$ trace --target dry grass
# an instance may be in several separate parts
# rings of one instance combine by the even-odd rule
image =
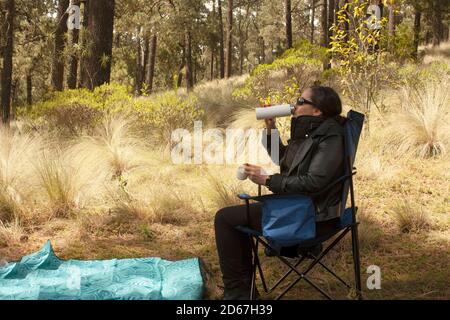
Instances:
[[[415,204],[408,200],[403,200],[395,203],[392,209],[397,225],[400,231],[404,233],[425,231],[429,230],[432,225],[428,216],[424,209]]]
[[[13,220],[15,221],[5,224],[1,221],[0,222],[0,247],[7,246],[14,246],[20,244],[23,238],[23,234],[24,234],[23,230],[18,219]]]
[[[382,226],[380,222],[377,218],[366,209],[364,207],[360,207],[357,214],[357,219],[359,222],[358,233],[361,246],[372,250],[377,249],[383,246],[383,237]]]
[[[151,206],[152,214],[151,220],[153,223],[170,224],[178,225],[196,221],[198,217],[199,210],[195,206],[195,198],[194,198],[188,194],[181,194],[174,190],[167,189],[159,192],[158,195],[153,198],[150,205]]]
[[[440,83],[427,83],[424,88],[417,92],[407,89],[404,94],[405,103],[403,109],[399,112],[394,113],[391,117],[389,134],[391,138],[387,143],[392,147],[396,148],[400,155],[411,154],[425,158],[427,157],[438,156],[446,153],[446,147],[450,141],[450,80],[444,80]]]
[[[424,56],[423,60],[424,64],[429,64],[433,62],[438,61],[449,63],[450,61],[450,42],[445,42],[440,44],[440,46],[433,48],[432,45],[421,47],[420,50],[423,50]]]
[[[11,221],[21,216],[23,213],[22,207],[26,206],[28,198],[33,195],[31,188],[33,184],[33,178],[35,174],[31,164],[33,159],[40,149],[42,143],[40,139],[34,136],[27,134],[22,134],[17,130],[0,127],[0,220],[5,221]]]
[[[234,111],[243,107],[248,107],[256,104],[257,101],[248,101],[237,98],[233,96],[233,91],[237,88],[243,86],[248,76],[240,76],[227,79],[217,80],[201,84],[195,88],[194,93],[199,99],[200,105],[207,111],[209,124],[214,125],[218,124],[220,125],[228,122]]]
[[[234,205],[242,204],[242,201],[236,196],[242,192],[242,187],[237,183],[225,183],[220,177],[209,174],[208,181],[210,185],[210,189],[211,199],[217,208],[221,208]]]
[[[220,297],[217,286],[221,283],[213,226],[214,214],[221,207],[243,203],[235,195],[243,192],[255,194],[258,188],[249,181],[236,181],[235,174],[238,165],[173,165],[168,154],[151,148],[142,142],[132,119],[107,118],[93,135],[62,142],[35,138],[30,132],[0,131],[0,259],[13,260],[40,247],[49,237],[63,258],[102,259],[157,256],[174,260],[195,256],[203,258],[210,272],[210,298]],[[365,291],[368,299],[449,298],[449,275],[447,259],[450,247],[448,210],[450,196],[448,147],[448,83],[437,87],[427,86],[420,95],[410,94],[403,100],[404,110],[394,98],[387,114],[372,113],[371,133],[362,138],[357,157],[358,174],[355,179],[356,199],[361,208],[358,213],[363,285],[367,266],[375,264],[381,267],[384,287],[381,291]],[[260,128],[264,122],[256,123],[253,109],[233,110],[235,106],[226,104],[233,84],[218,82],[197,87],[196,92],[210,108],[207,115],[214,114],[220,107],[219,117],[232,128]],[[337,268],[337,272],[346,279],[352,279],[351,257],[347,241],[326,263]],[[348,291],[338,289],[338,284],[328,277],[313,273],[313,278],[342,298],[347,298]],[[246,157],[263,149],[257,136],[244,141],[246,148],[240,155]],[[295,299],[317,298],[308,287],[301,285],[290,296]],[[283,271],[273,259],[264,259],[264,265],[274,277]],[[279,126],[285,139],[289,128],[288,118],[279,120]],[[263,166],[277,172],[277,166]],[[392,110],[399,112],[390,118]]]
[[[92,165],[96,164],[111,171],[112,177],[120,177],[127,171],[133,170],[144,162],[145,152],[145,145],[142,140],[134,134],[131,130],[133,123],[131,119],[120,117],[106,117],[98,128],[93,136],[86,136],[82,138],[67,151],[71,156],[79,158],[79,161],[87,161]]]

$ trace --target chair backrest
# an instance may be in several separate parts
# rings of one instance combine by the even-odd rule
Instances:
[[[361,113],[351,110],[347,113],[347,119],[344,125],[345,133],[345,174],[351,174],[352,172],[357,150],[358,145],[362,130],[364,122],[365,116]],[[342,208],[341,213],[344,214],[347,200],[350,189],[350,184],[352,177],[351,177],[345,181],[342,192]]]

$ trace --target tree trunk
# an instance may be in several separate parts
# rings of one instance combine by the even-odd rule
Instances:
[[[333,26],[334,22],[335,12],[335,7],[336,1],[334,0],[328,0],[328,37],[327,41],[329,49],[331,46],[330,47],[331,38],[333,35],[332,31],[329,29]]]
[[[292,26],[292,9],[291,0],[285,0],[285,9],[286,29],[286,45],[287,49],[289,49],[293,47],[293,43]]]
[[[67,87],[70,89],[75,89],[77,85],[78,62],[78,53],[76,49],[75,51],[75,47],[78,45],[79,39],[80,30],[76,28],[75,28],[70,31],[70,41],[72,52],[72,53],[69,58],[69,68],[67,78]],[[73,1],[72,3],[75,5],[80,6],[80,1]]]
[[[111,70],[112,50],[114,15],[115,0],[96,0],[94,1],[89,1],[89,22],[88,24],[89,38],[92,42],[91,50],[90,51],[86,58],[86,67],[87,77],[83,82],[83,87],[92,89],[105,83],[109,83],[110,79]]]
[[[241,43],[239,45],[239,74],[242,75],[243,73],[244,57],[244,53],[245,47],[244,49],[244,44],[241,40]]]
[[[338,13],[340,10],[340,0],[334,0],[335,4],[334,11],[334,24],[336,24],[337,26],[338,20]]]
[[[145,82],[146,81],[147,73],[147,68],[149,53],[150,48],[149,47],[149,38],[147,32],[144,36],[143,54],[143,58],[142,77],[141,82]]]
[[[432,44],[433,42],[433,47],[439,46],[442,38],[443,38],[443,25],[441,1],[435,1],[431,3],[433,7],[432,18],[432,27],[433,39]]]
[[[316,0],[311,0],[311,27],[310,42],[313,43],[314,43],[314,36],[315,24],[314,26],[315,18],[315,12]]]
[[[394,4],[393,6],[392,4],[388,6],[389,15],[388,24],[388,47],[391,52],[393,52],[393,45],[395,34],[395,11]]]
[[[210,80],[211,82],[214,78],[214,63],[215,51],[213,46],[211,46],[211,50],[210,63]]]
[[[142,87],[143,74],[142,57],[142,47],[140,33],[140,28],[141,30],[140,26],[137,30],[136,45],[136,67],[135,86],[135,90],[137,95],[140,95]]]
[[[16,115],[17,97],[18,95],[20,84],[17,78],[12,81],[11,92],[11,112],[10,119],[15,121]]]
[[[70,55],[69,60],[69,69],[67,79],[67,85],[69,89],[75,89],[77,85],[78,60],[78,53],[75,51]],[[79,29],[74,28],[70,33],[70,41],[72,48],[73,51],[79,41]],[[79,5],[79,2],[75,3],[73,4]]]
[[[389,11],[389,18],[388,31],[389,37],[393,38],[395,34],[395,10],[394,5],[389,5],[388,9]]]
[[[81,39],[81,44],[83,51],[87,51],[88,42],[89,38],[88,33],[89,33],[88,29],[89,21],[89,6],[87,1],[84,0],[82,8],[83,13]],[[83,83],[89,83],[89,78],[87,70],[86,59],[86,54],[85,52],[81,55],[80,62],[80,76],[78,80],[78,86],[79,88],[83,87]]]
[[[420,41],[421,21],[421,14],[422,16],[421,10],[417,7],[415,7],[414,10],[414,39],[413,37],[414,49],[412,56],[416,59],[418,59],[418,49]]]
[[[220,77],[222,80],[225,76],[225,62],[224,41],[224,27],[223,23],[222,4],[222,0],[218,0],[218,9],[219,29],[219,52],[220,72]]]
[[[27,101],[27,105],[29,109],[31,108],[32,104],[32,74],[31,70],[29,70],[26,77],[26,83]]]
[[[3,50],[3,66],[1,80],[2,88],[1,95],[2,115],[2,119],[3,123],[9,126],[10,119],[11,101],[12,78],[13,64],[13,46],[15,6],[15,0],[8,0],[6,3],[6,11],[7,9],[5,25],[6,29],[5,36],[6,37],[5,46]]]
[[[157,39],[157,35],[153,34],[151,38],[150,45],[150,49],[148,57],[147,70],[146,76],[147,92],[149,94],[151,94],[153,90],[154,73],[155,69],[156,59]]]
[[[70,56],[69,61],[69,71],[67,81],[67,85],[69,89],[75,89],[77,84],[78,59],[77,53],[74,53]],[[71,32],[71,42],[72,46],[74,46],[78,44],[79,38],[79,30],[74,28]]]
[[[328,48],[328,14],[327,10],[328,4],[328,0],[322,0],[321,20],[321,46],[326,48],[327,46]]]
[[[264,37],[261,37],[261,58],[260,63],[265,63],[266,61],[265,46],[265,42]]]
[[[180,66],[178,71],[177,84],[177,88],[180,88],[182,85],[183,78],[183,74],[182,71],[185,66],[185,54],[183,50],[183,55],[182,62]]]
[[[191,42],[192,42],[190,30],[186,30],[185,35],[185,55],[186,75],[186,87],[188,91],[192,90],[194,85],[193,82],[193,78],[192,59]]]
[[[232,51],[233,43],[232,45],[233,17],[233,0],[228,0],[227,18],[227,29],[226,46],[227,50],[226,51],[225,72],[225,78],[228,78],[232,76]]]
[[[343,30],[345,34],[344,35],[344,41],[346,41],[348,40],[349,30],[350,27],[348,21],[345,21],[344,23]],[[341,2],[341,3],[340,7],[343,8],[348,1],[349,0],[340,0]],[[344,16],[348,19],[349,19],[347,10],[344,14]]]
[[[65,35],[67,31],[67,16],[66,12],[69,5],[69,0],[58,0],[58,7],[57,20],[58,24],[55,34],[54,43],[53,57],[52,68],[52,86],[55,90],[62,91],[64,87],[64,58],[63,54],[65,46]]]

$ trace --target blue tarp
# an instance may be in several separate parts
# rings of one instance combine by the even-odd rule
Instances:
[[[200,263],[198,258],[172,262],[156,258],[121,259],[88,261],[76,260],[61,260],[55,255],[50,242],[47,242],[41,250],[24,257],[18,262],[10,263],[0,268],[0,300],[111,300],[124,299],[147,300],[202,300],[204,287],[202,275],[200,269]]]

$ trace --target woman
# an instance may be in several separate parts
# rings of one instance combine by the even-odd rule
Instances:
[[[342,125],[345,119],[340,116],[342,109],[341,101],[338,95],[331,87],[315,86],[305,90],[297,102],[294,114],[291,120],[291,136],[287,146],[279,142],[280,162],[280,174],[266,175],[257,165],[245,164],[245,171],[251,181],[259,185],[264,185],[275,194],[290,193],[317,192],[344,174],[344,133]],[[249,299],[251,283],[251,268],[252,252],[248,236],[234,229],[238,225],[247,225],[256,230],[261,230],[261,221],[262,211],[260,203],[251,203],[250,208],[250,221],[247,221],[246,206],[242,205],[223,208],[218,211],[215,218],[215,226],[216,242],[225,289],[224,294],[224,299]],[[317,211],[316,220],[316,229],[317,235],[324,234],[333,230],[339,222],[341,202],[340,198],[342,185],[340,183],[314,199]],[[267,135],[276,128],[274,119],[266,119]],[[266,150],[271,154],[270,138],[268,136]]]

